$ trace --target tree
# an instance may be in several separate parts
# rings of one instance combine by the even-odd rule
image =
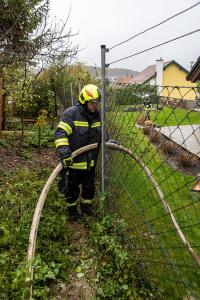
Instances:
[[[53,109],[52,113],[57,117],[58,110],[62,111],[71,105],[70,82],[73,84],[73,93],[75,98],[78,99],[79,93],[78,88],[78,84],[80,81],[82,88],[86,84],[91,82],[95,83],[95,81],[89,74],[85,65],[81,63],[67,65],[63,62],[61,56],[53,62],[51,66],[42,72],[38,78],[37,82],[38,86],[43,87],[42,90],[47,92],[51,91],[53,95]]]
[[[11,66],[15,65],[23,67],[24,71],[24,84],[21,85],[22,89],[27,88],[27,71],[30,66],[40,66],[33,78],[32,82],[45,67],[48,64],[58,55],[62,55],[66,59],[71,60],[76,55],[78,47],[74,46],[70,43],[71,29],[66,31],[66,26],[70,12],[65,22],[63,23],[54,23],[49,25],[48,21],[49,0],[3,0],[0,10],[0,85],[3,77],[3,68],[6,66]],[[2,87],[0,87],[0,131],[2,127],[2,119],[1,115],[3,105],[2,94]],[[23,104],[22,106],[22,121],[23,119]],[[22,90],[22,96],[24,95]]]
[[[7,65],[22,61],[26,58],[27,59],[31,59],[34,54],[34,49],[37,43],[36,36],[34,39],[35,33],[42,24],[47,14],[49,7],[49,1],[35,0],[1,0],[0,16],[0,60],[1,68]]]
[[[25,60],[30,59],[33,54],[31,48],[33,49],[33,42],[31,36],[33,33],[40,25],[48,10],[48,1],[34,0],[24,1],[26,0],[1,0],[0,15],[0,79],[1,83],[0,90],[0,131],[3,125],[3,110],[4,104],[2,95],[3,83],[3,68],[6,66],[15,64],[20,63]]]

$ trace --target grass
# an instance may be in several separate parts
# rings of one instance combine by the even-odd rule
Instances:
[[[191,124],[195,125],[200,124],[200,112],[197,112],[178,108],[174,109],[166,107],[165,106],[162,110],[153,112],[153,110],[150,114],[151,118],[152,121],[161,126],[170,126],[187,125],[191,125]]]
[[[128,221],[133,237],[133,242],[137,243],[137,247],[144,259],[149,261],[149,266],[154,276],[160,277],[159,284],[167,291],[169,286],[172,286],[177,298],[185,296],[187,288],[192,293],[200,295],[200,290],[198,284],[199,269],[197,265],[188,253],[187,250],[181,242],[151,182],[146,178],[145,174],[140,167],[122,154],[109,152],[110,159],[109,166],[111,180],[110,184],[117,186],[117,191],[115,196],[112,195],[117,201],[121,213]],[[195,181],[194,177],[175,170],[168,164],[164,157],[159,154],[154,145],[150,143],[148,138],[139,129],[135,127],[135,123],[138,113],[134,112],[130,112],[121,114],[121,107],[116,114],[111,112],[107,115],[107,120],[112,120],[111,126],[113,138],[132,150],[135,154],[139,156],[149,169],[164,193],[166,199],[186,237],[199,255],[199,246],[198,241],[200,240],[199,217],[200,205],[198,195],[190,191],[191,188]],[[151,118],[156,123],[167,125],[199,124],[199,113],[191,112],[179,109],[173,110],[169,108],[165,108],[161,111],[155,112],[151,112]],[[148,239],[151,240],[153,235],[154,246],[148,244]],[[166,279],[163,287],[164,278]]]

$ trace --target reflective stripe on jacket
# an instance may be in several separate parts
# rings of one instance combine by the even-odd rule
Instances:
[[[64,112],[58,125],[55,134],[55,144],[58,151],[61,159],[68,157],[73,151],[82,147],[90,144],[97,143],[100,137],[100,116],[99,112],[89,115],[85,110],[84,106],[78,104],[69,108]],[[74,162],[71,168],[76,169],[80,169],[84,170],[94,166],[96,162],[96,150],[91,150],[80,155],[74,159]]]

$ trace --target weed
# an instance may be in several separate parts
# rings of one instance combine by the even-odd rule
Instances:
[[[30,160],[32,156],[30,149],[23,149],[22,153],[21,154],[22,158],[25,160]]]
[[[10,133],[6,136],[0,136],[0,146],[4,147],[6,149],[13,149],[13,143],[16,143],[14,142],[20,138],[14,133]]]

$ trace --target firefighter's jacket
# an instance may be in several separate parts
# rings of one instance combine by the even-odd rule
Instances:
[[[144,110],[151,110],[152,109],[152,105],[150,101],[151,100],[148,100],[144,102]]]
[[[55,141],[56,147],[59,153],[61,160],[70,156],[73,151],[87,145],[99,142],[100,136],[100,116],[99,112],[91,114],[87,113],[84,106],[85,105],[77,104],[65,110],[57,127],[55,134]],[[72,166],[70,167],[73,169],[79,169],[84,170],[89,169],[95,165],[97,157],[97,150],[95,149],[81,154],[75,158]]]

